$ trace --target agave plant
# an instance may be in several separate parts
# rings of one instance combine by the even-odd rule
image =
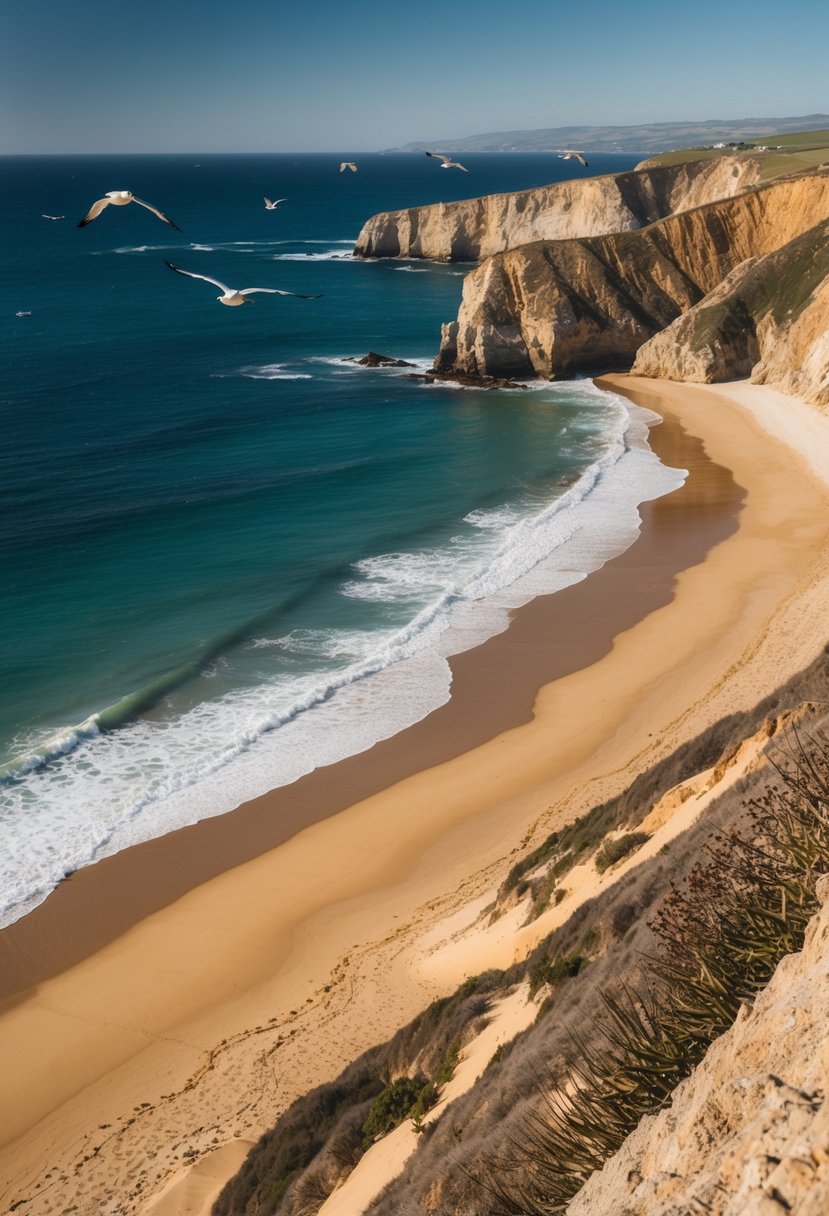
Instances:
[[[829,741],[824,735],[806,736],[794,729],[773,761],[780,781],[767,795],[749,804],[748,831],[718,834],[680,888],[673,887],[652,923],[659,945],[656,954],[643,959],[643,981],[635,990],[623,984],[602,994],[604,1008],[589,1040],[573,1029],[564,1076],[545,1085],[538,1108],[524,1119],[520,1137],[512,1140],[505,1156],[482,1180],[502,1216],[549,1216],[561,1212],[589,1175],[614,1153],[643,1116],[664,1106],[676,1086],[702,1058],[710,1043],[732,1024],[740,1007],[766,985],[782,957],[801,948],[807,924],[817,909],[816,882],[829,868]]]

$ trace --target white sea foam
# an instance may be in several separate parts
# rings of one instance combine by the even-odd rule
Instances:
[[[509,505],[495,508],[473,510],[464,517],[464,521],[476,527],[486,529],[502,529],[518,523],[522,517],[521,513],[518,509]]]
[[[317,252],[295,252],[275,254],[271,255],[273,260],[302,261],[306,262],[317,261],[328,261],[335,260],[347,262],[356,262],[361,261],[351,254],[338,248]]]
[[[120,254],[142,253],[149,252],[176,250],[183,251],[185,247],[180,244],[147,244],[136,246],[127,246],[119,247],[109,250],[92,251],[92,256],[99,256],[111,253]]]
[[[595,462],[556,500],[530,511],[508,507],[469,512],[464,529],[442,549],[384,555],[358,562],[341,589],[343,595],[389,603],[398,620],[407,600],[412,601],[408,623],[393,629],[296,630],[274,638],[256,638],[249,647],[266,661],[275,648],[297,657],[297,673],[203,702],[176,717],[144,719],[114,731],[100,732],[94,719],[60,737],[65,756],[46,766],[33,756],[31,771],[0,788],[2,924],[10,922],[47,896],[66,872],[209,815],[219,814],[272,788],[293,782],[305,773],[362,751],[424,717],[449,698],[451,678],[447,658],[506,628],[512,608],[579,581],[634,541],[639,529],[638,503],[676,489],[685,474],[662,466],[646,445],[647,427],[655,416],[585,384],[547,387],[547,391],[595,400],[606,436]],[[316,670],[304,668],[303,655],[318,659]]]
[[[433,364],[433,357],[407,356],[402,356],[407,366],[402,367],[388,366],[371,367],[358,362],[354,357],[336,356],[310,356],[303,362],[319,364],[332,367],[345,374],[358,373],[380,373],[388,375],[403,375],[419,372],[431,371]]]
[[[411,266],[399,266],[394,268],[394,270],[399,272],[422,273],[428,273],[427,268],[418,268]]]
[[[336,247],[353,247],[355,239],[317,240],[268,240],[216,241],[209,244],[192,242],[185,246],[181,243],[144,244],[135,246],[122,246],[107,250],[92,251],[92,256],[100,256],[108,254],[128,254],[177,250],[181,252],[194,251],[228,251],[246,253],[280,248],[287,245],[302,248],[306,246],[323,245],[327,247],[325,253],[312,253],[308,258],[326,259],[337,256],[349,259],[351,255]],[[285,260],[305,258],[307,254],[298,252],[289,254],[275,255]]]
[[[311,374],[294,371],[290,370],[286,364],[275,363],[259,366],[250,366],[241,368],[237,374],[246,378],[261,380],[308,380],[313,378]]]

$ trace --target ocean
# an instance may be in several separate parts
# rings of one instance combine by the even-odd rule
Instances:
[[[636,538],[639,502],[667,492],[682,481],[646,448],[648,414],[582,380],[498,392],[425,384],[408,376],[431,365],[442,322],[456,316],[465,266],[353,259],[349,252],[364,220],[378,211],[542,184],[586,172],[549,154],[471,155],[465,176],[418,155],[327,154],[5,158],[1,163],[5,217],[0,239],[8,279],[0,335],[7,372],[0,390],[2,425],[0,799],[0,926],[40,903],[66,874],[113,852],[214,814],[367,747],[425,716],[451,696],[448,657],[506,628],[511,608],[584,577]],[[256,295],[253,305],[232,309],[217,304],[217,287],[170,273],[163,260],[238,286],[278,287],[321,299]],[[179,234],[140,206],[110,207],[87,229],[75,227],[95,198],[126,188],[163,210],[182,228]],[[372,350],[409,360],[415,368],[367,369],[344,361]],[[636,157],[595,156],[589,173],[626,170]],[[265,211],[261,196],[287,198],[276,211]],[[336,171],[346,158],[359,162],[357,175]]]

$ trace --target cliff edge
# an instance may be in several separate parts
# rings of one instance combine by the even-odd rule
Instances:
[[[354,247],[355,256],[366,258],[389,257],[418,258],[440,261],[476,261],[511,248],[539,240],[558,240],[638,229],[673,213],[738,193],[759,180],[759,163],[753,158],[735,156],[599,177],[570,180],[523,191],[381,213],[367,220]]]
[[[821,169],[751,188],[744,193],[681,212],[639,230],[578,239],[537,242],[494,255],[466,277],[457,321],[444,326],[436,370],[476,375],[557,377],[600,368],[631,366],[640,347],[698,305],[745,262],[772,254],[829,219],[829,169]],[[788,261],[782,254],[779,264],[770,261],[764,287],[756,286],[757,309],[764,290],[769,301],[780,291],[780,270]],[[645,374],[672,376],[654,353],[638,370]],[[789,362],[778,365],[769,349],[767,375],[780,384]],[[718,378],[746,374],[725,359]],[[821,260],[816,258],[811,283],[818,294]],[[785,276],[784,292],[797,297],[798,287]],[[816,312],[805,327],[811,331],[821,323]],[[818,249],[817,234],[811,248]]]

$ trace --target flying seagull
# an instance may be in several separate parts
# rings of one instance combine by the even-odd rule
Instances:
[[[83,228],[97,218],[108,205],[122,206],[134,202],[144,207],[152,212],[164,222],[178,231],[182,230],[168,217],[154,206],[136,197],[129,191],[113,191],[107,193],[105,197],[96,201],[85,216],[78,224],[78,228]]]
[[[442,163],[440,168],[447,169],[457,169],[466,172],[470,172],[464,166],[457,162],[452,161],[449,157],[443,154],[426,151],[425,156],[439,159]]]
[[[284,197],[276,200],[270,200],[267,196],[263,196],[264,205],[266,209],[271,210],[277,209],[278,205],[282,202],[287,201]]]
[[[49,215],[45,213],[41,213],[43,218],[50,220],[57,221],[61,220],[66,217],[62,215],[58,216],[54,215]]]
[[[339,166],[339,172],[341,173],[347,169],[355,173],[358,171],[358,165],[354,162],[342,162]]]
[[[558,158],[567,160],[576,158],[583,167],[588,167],[588,162],[585,157],[583,152],[575,150],[561,150]]]
[[[205,275],[194,273],[177,267],[165,258],[165,265],[177,273],[191,278],[203,280],[220,288],[223,294],[216,298],[225,306],[238,306],[253,300],[247,300],[251,294],[258,293],[276,294],[282,296],[296,296],[303,299],[313,299],[322,298],[318,295],[303,295],[285,290],[277,289],[252,287],[238,290],[230,287],[220,281]]]

